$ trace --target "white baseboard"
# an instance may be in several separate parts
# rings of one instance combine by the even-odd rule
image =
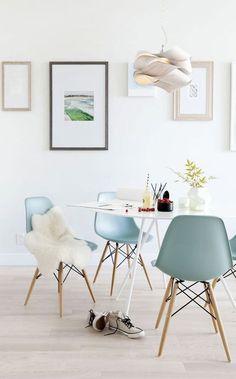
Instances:
[[[26,253],[15,253],[1,254],[0,252],[0,266],[36,266],[37,264],[36,260],[35,259],[32,254]],[[99,252],[93,252],[91,256],[90,265],[97,265],[100,258],[101,253]],[[143,258],[144,258],[146,264],[149,264],[150,261],[156,258],[153,254],[154,253],[147,252],[143,254]],[[106,261],[103,263],[106,265],[110,265],[110,259]]]
[[[34,257],[31,254],[23,253],[14,254],[16,253],[12,254],[0,254],[0,266],[34,266],[36,265],[36,261]]]

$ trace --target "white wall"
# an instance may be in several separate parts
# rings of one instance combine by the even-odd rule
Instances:
[[[230,62],[236,59],[235,39],[236,35],[236,25],[235,21],[236,5],[235,0],[177,0],[167,0],[163,2],[156,0],[98,0],[0,0],[0,61],[11,60],[30,60],[32,64],[32,112],[0,112],[0,264],[16,264],[33,262],[24,248],[16,245],[15,233],[24,231],[24,198],[31,195],[47,195],[57,204],[64,207],[68,203],[88,201],[96,198],[97,192],[122,187],[143,187],[147,171],[154,181],[168,181],[174,199],[187,191],[184,185],[174,183],[174,176],[166,167],[181,169],[186,158],[192,158],[209,173],[220,178],[209,186],[215,201],[226,196],[233,201],[236,190],[235,170],[236,154],[228,151],[229,140],[230,90]],[[57,60],[71,61],[94,60],[109,60],[109,151],[49,151],[49,62]],[[184,122],[172,121],[172,96],[160,90],[157,98],[127,98],[126,62],[133,59],[137,51],[143,49],[157,52],[164,41],[160,26],[162,21],[168,34],[168,46],[178,45],[192,54],[193,60],[213,60],[215,65],[214,82],[214,120],[209,122]],[[80,210],[69,210],[65,208],[67,219],[83,238],[100,241],[93,233],[93,214]],[[229,222],[231,234],[236,225]]]

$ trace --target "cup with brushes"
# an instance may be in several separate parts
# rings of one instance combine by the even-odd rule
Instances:
[[[161,182],[158,191],[157,190],[157,184],[153,185],[152,183],[151,186],[153,191],[153,195],[156,201],[157,205],[157,210],[161,212],[169,212],[173,211],[173,202],[174,201],[170,200],[170,196],[169,191],[165,190],[165,193],[164,190],[166,187],[167,183],[166,182],[163,186]],[[163,197],[162,195],[163,192]]]

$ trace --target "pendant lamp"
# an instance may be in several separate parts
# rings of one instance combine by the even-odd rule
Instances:
[[[134,64],[134,79],[137,84],[145,86],[152,85],[159,87],[168,92],[171,92],[187,85],[191,82],[191,74],[192,70],[191,61],[191,56],[179,47],[174,47],[166,51],[162,48],[161,53],[152,53],[145,51],[138,52]]]

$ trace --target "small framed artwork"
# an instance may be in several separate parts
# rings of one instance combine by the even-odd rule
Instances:
[[[155,97],[157,94],[157,88],[154,86],[145,86],[139,85],[135,82],[134,77],[134,64],[132,63],[128,63],[127,67],[128,71],[128,96],[131,97]]]
[[[84,62],[50,62],[50,150],[108,150],[108,62],[100,61],[97,62],[93,61]]]
[[[5,111],[27,111],[31,110],[31,62],[2,62],[2,109]]]
[[[231,65],[231,108],[230,127],[230,151],[236,151],[236,62],[232,62]]]
[[[174,114],[173,116],[174,120],[191,121],[208,121],[213,119],[213,61],[196,61],[192,63],[192,80],[190,84],[185,87],[179,89],[174,92]]]

